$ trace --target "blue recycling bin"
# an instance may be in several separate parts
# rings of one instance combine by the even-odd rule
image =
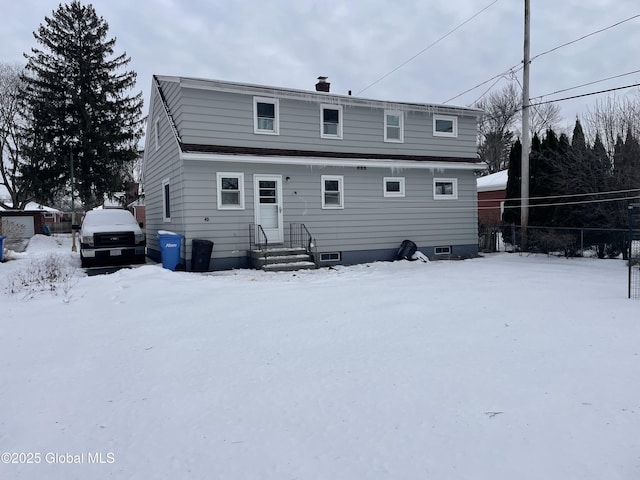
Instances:
[[[5,236],[0,236],[0,262],[3,262],[4,260],[4,242],[7,237]]]
[[[181,264],[181,244],[184,237],[183,235],[171,232],[163,231],[158,231],[158,240],[161,252],[162,267],[175,272],[177,265]]]

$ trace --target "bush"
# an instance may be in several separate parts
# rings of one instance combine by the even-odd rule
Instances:
[[[33,260],[24,268],[15,272],[8,277],[7,292],[13,294],[24,293],[24,298],[32,298],[36,293],[43,292],[50,292],[54,294],[62,293],[67,297],[72,285],[72,279],[76,269],[64,262],[64,259],[60,255],[51,254],[44,258]]]

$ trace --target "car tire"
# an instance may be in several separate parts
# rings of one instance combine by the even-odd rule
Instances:
[[[139,255],[135,255],[135,260],[134,260],[136,264],[145,264],[146,262],[146,258],[145,254],[137,254]]]
[[[91,266],[91,262],[90,259],[86,258],[81,256],[81,267],[84,268],[88,268]]]

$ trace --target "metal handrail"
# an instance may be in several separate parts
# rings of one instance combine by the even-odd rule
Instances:
[[[254,250],[254,246],[262,251],[267,250],[268,248],[268,239],[265,232],[263,228],[260,224],[249,224],[250,236],[250,250]],[[260,239],[256,242],[256,235]],[[261,242],[262,238],[264,238],[264,243]]]
[[[290,224],[290,245],[293,247],[301,247],[305,249],[305,252],[311,256],[316,265],[318,267],[316,242],[306,226],[303,224]]]

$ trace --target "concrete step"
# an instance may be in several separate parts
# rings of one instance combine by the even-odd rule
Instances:
[[[279,247],[275,247],[264,250],[251,250],[250,254],[252,258],[259,258],[275,256],[302,255],[306,254],[305,248],[295,248]]]
[[[267,264],[284,263],[290,263],[301,262],[310,260],[310,256],[305,253],[300,254],[290,255],[277,255],[264,257],[260,258]]]
[[[304,248],[291,248],[280,246],[275,246],[265,250],[254,250],[250,252],[252,263],[255,268],[267,271],[290,271],[317,268],[311,257],[306,252]]]
[[[277,263],[264,265],[262,268],[264,271],[273,272],[295,271],[302,270],[315,269],[316,265],[310,261],[297,261],[299,262],[285,263]]]

